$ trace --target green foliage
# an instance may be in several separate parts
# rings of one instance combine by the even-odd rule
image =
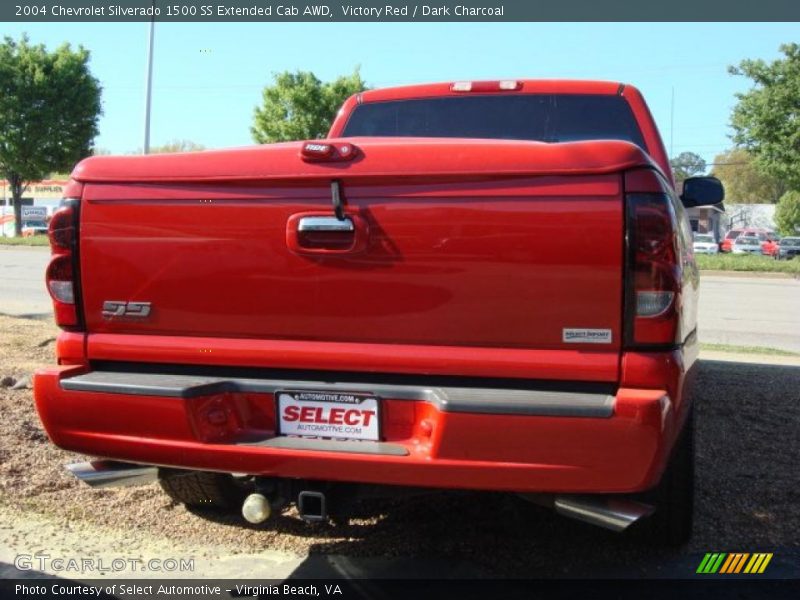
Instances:
[[[704,173],[706,169],[706,163],[704,159],[695,153],[689,152],[684,152],[670,160],[670,165],[673,171],[673,176],[675,180],[677,189],[680,190],[683,181],[688,178],[694,176]]]
[[[82,47],[74,50],[67,43],[49,53],[43,45],[31,45],[26,35],[19,41],[6,37],[0,48],[0,170],[10,184],[16,210],[17,236],[21,226],[19,198],[26,182],[44,178],[48,173],[70,170],[75,163],[90,154],[92,142],[97,133],[97,120],[101,113],[100,86],[88,69],[89,52]]]
[[[251,131],[253,139],[259,143],[325,138],[338,109],[347,98],[366,89],[357,67],[351,75],[337,78],[334,82],[323,83],[312,72],[302,71],[277,73],[273,75],[274,83],[264,88],[262,105],[255,108],[253,125]]]
[[[746,354],[755,354],[777,356],[800,356],[798,353],[775,348],[759,346],[740,346],[728,344],[700,343],[701,352],[705,351]]]
[[[790,273],[800,275],[800,258],[795,258],[791,260],[776,260],[771,257],[760,255],[722,253],[711,255],[699,254],[695,256],[698,267],[702,270],[710,270],[756,272],[775,272]]]
[[[800,192],[794,191],[789,191],[781,197],[776,208],[774,219],[779,230],[782,235],[797,235],[800,230]]]
[[[787,190],[786,186],[781,180],[763,173],[759,168],[751,154],[743,148],[734,148],[716,156],[714,160],[715,164],[712,174],[721,180],[725,188],[726,202],[736,204],[759,203],[777,203],[782,194]]]
[[[159,146],[151,146],[149,150],[149,154],[159,154],[202,151],[206,149],[204,145],[185,139],[176,139]],[[129,154],[139,155],[143,153],[142,146],[135,151],[126,153]],[[94,153],[95,155],[110,154],[110,152],[101,150]]]
[[[49,246],[49,239],[47,235],[38,235],[27,237],[23,237],[19,236],[15,237],[4,237],[0,234],[0,245],[27,246]]]
[[[149,152],[153,154],[166,153],[193,152],[205,150],[204,146],[190,140],[177,140],[177,139],[160,146],[152,147]]]
[[[734,132],[733,140],[751,152],[764,172],[784,181],[790,189],[800,189],[800,45],[793,43],[779,47],[785,58],[768,63],[762,60],[743,60],[738,67],[729,67],[729,73],[750,78],[754,85],[748,92],[737,94],[738,102],[733,111],[731,121]]]

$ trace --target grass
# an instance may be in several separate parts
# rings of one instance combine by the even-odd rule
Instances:
[[[700,350],[722,352],[748,354],[755,354],[777,356],[784,356],[795,357],[800,356],[800,353],[793,352],[775,348],[755,346],[738,346],[727,344],[701,343]]]
[[[6,237],[0,236],[0,245],[25,246],[49,246],[48,235],[35,235],[37,236],[25,237]]]
[[[755,255],[723,253],[714,255],[696,255],[698,267],[702,270],[711,270],[757,272],[775,272],[795,274],[800,275],[800,259],[784,260],[778,261],[770,257]]]

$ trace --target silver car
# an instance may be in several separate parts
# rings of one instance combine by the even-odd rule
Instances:
[[[693,249],[695,254],[715,254],[719,252],[719,246],[711,234],[695,234],[693,244]]]
[[[762,254],[761,240],[757,237],[740,235],[734,242],[733,247],[733,254]]]

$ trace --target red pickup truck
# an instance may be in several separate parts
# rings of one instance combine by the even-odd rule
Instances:
[[[56,365],[35,376],[35,404],[55,445],[102,459],[69,466],[74,474],[96,486],[159,480],[168,494],[185,504],[236,506],[253,523],[293,501],[307,520],[323,520],[364,490],[395,493],[400,487],[503,490],[555,507],[559,513],[619,531],[636,522],[656,540],[678,544],[690,534],[692,506],[691,384],[698,354],[696,327],[698,276],[684,207],[719,203],[724,193],[714,178],[690,178],[678,198],[662,142],[641,93],[627,84],[571,81],[451,82],[365,92],[346,101],[327,139],[189,154],[87,158],[74,169],[65,202],[49,224],[53,255],[46,276],[59,327]]]

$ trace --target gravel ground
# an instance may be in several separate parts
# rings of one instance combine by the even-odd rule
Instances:
[[[397,501],[364,501],[347,525],[306,526],[291,509],[271,521],[268,528],[247,526],[238,516],[206,511],[190,511],[171,502],[156,485],[118,490],[92,490],[64,473],[62,465],[82,458],[51,446],[34,411],[31,390],[0,387],[0,503],[5,514],[44,516],[62,524],[81,523],[123,533],[132,542],[150,539],[171,540],[181,547],[213,544],[220,554],[256,553],[267,550],[295,556],[335,554],[359,558],[413,558],[474,565],[475,573],[508,576],[582,576],[595,574],[658,575],[662,566],[707,551],[776,551],[783,549],[793,555],[800,547],[800,506],[798,490],[800,455],[800,364],[773,365],[704,360],[697,384],[697,503],[694,536],[689,546],[677,552],[645,548],[632,540],[562,518],[509,495],[484,493],[438,493]],[[55,330],[50,322],[0,317],[0,379],[24,380],[37,365],[51,363]]]

